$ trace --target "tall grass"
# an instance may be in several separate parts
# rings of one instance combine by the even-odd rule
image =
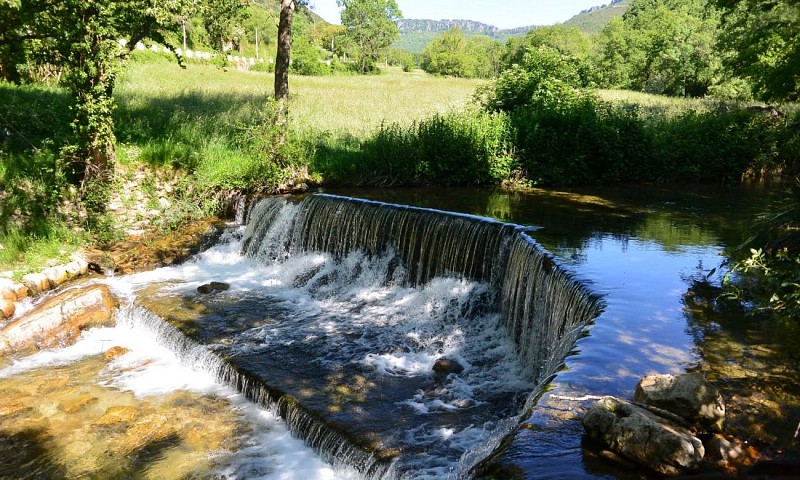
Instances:
[[[135,153],[123,156],[126,161],[181,168],[192,171],[205,187],[247,189],[256,178],[269,178],[278,183],[284,180],[275,166],[264,162],[263,152],[254,151],[251,131],[270,117],[273,77],[271,73],[227,71],[212,66],[191,64],[185,69],[166,63],[140,63],[131,65],[121,78],[115,96],[119,106],[115,119],[117,136],[123,151]],[[291,77],[290,137],[292,146],[289,153],[295,164],[311,164],[315,173],[330,173],[326,166],[346,164],[359,152],[361,142],[367,140],[385,124],[410,125],[417,119],[466,105],[479,81],[456,79],[445,80],[422,74],[410,74],[393,68],[387,74],[374,76]]]

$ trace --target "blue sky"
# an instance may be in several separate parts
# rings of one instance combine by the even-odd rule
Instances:
[[[466,19],[478,21],[502,28],[509,28],[532,25],[548,25],[562,22],[583,10],[591,7],[610,3],[610,0],[396,0],[404,18],[423,19]],[[340,23],[339,11],[335,0],[311,0],[312,9],[330,23]]]

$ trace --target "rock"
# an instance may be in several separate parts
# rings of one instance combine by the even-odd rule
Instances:
[[[29,293],[28,288],[24,285],[20,283],[15,283],[12,287],[17,297],[17,301],[22,300],[28,297]]]
[[[46,276],[50,283],[50,287],[54,288],[63,284],[69,280],[69,275],[64,267],[52,267],[45,269],[42,273]]]
[[[74,413],[81,410],[91,404],[96,402],[99,398],[92,396],[83,396],[76,399],[72,399],[64,401],[60,404],[61,409],[66,413]]]
[[[78,267],[79,271],[79,275],[83,275],[88,272],[89,262],[82,256],[74,253],[71,257],[73,261],[70,263],[75,263]]]
[[[28,297],[28,289],[23,284],[14,282],[9,279],[0,278],[0,298],[12,301],[18,301]]]
[[[0,329],[0,352],[9,351],[20,353],[30,353],[39,349],[73,344],[84,329],[100,326],[110,326],[114,324],[117,303],[109,288],[103,284],[94,286],[72,289],[46,301],[30,312]]]
[[[711,439],[706,442],[705,447],[707,459],[717,463],[721,463],[725,464],[730,461],[735,461],[743,456],[744,452],[739,446],[731,442],[721,435],[716,433]]]
[[[124,436],[114,448],[118,452],[127,455],[131,455],[148,445],[157,443],[168,439],[175,434],[175,428],[165,416],[156,414],[150,414],[139,420],[135,423],[129,426]]]
[[[679,375],[654,375],[643,378],[636,387],[635,401],[673,413],[687,419],[692,423],[704,429],[710,429],[717,432],[721,431],[725,416],[725,406],[724,401],[717,388],[707,381],[702,373],[691,373]]]
[[[73,261],[64,265],[63,267],[69,278],[73,278],[77,277],[81,275],[81,265],[77,261]]]
[[[442,376],[446,376],[450,374],[461,374],[464,370],[464,366],[457,361],[452,359],[444,358],[440,358],[434,363],[433,367],[433,371],[438,375]]]
[[[4,299],[12,301],[17,301],[16,292],[13,287],[13,283],[10,279],[0,278],[0,299]]]
[[[121,423],[129,423],[133,421],[138,414],[138,410],[134,407],[128,406],[113,406],[108,408],[102,417],[95,422],[95,425],[102,426],[114,425]]]
[[[704,448],[701,441],[688,431],[649,411],[622,400],[612,397],[604,397],[595,404],[584,417],[583,424],[591,437],[604,443],[610,450],[623,456],[660,474],[674,476],[696,469],[704,457]]]
[[[197,291],[202,294],[208,294],[222,291],[226,291],[230,288],[229,284],[221,282],[211,282],[197,287]]]
[[[4,298],[0,298],[0,320],[3,320],[12,318],[16,310],[15,302],[11,300]]]
[[[107,350],[104,354],[105,360],[109,361],[121,356],[129,352],[129,350],[123,347],[119,346],[114,346]]]
[[[44,274],[40,273],[34,273],[32,274],[28,274],[22,277],[22,282],[24,286],[28,289],[31,294],[35,295],[46,291],[50,289],[50,281]]]

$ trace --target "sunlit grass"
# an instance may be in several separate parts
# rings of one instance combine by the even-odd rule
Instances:
[[[406,73],[396,69],[390,69],[382,75],[364,76],[290,77],[291,108],[290,119],[292,127],[297,130],[327,132],[362,137],[376,130],[383,123],[408,123],[433,114],[462,106],[469,102],[474,91],[481,81],[468,79],[444,79],[420,73]],[[144,108],[158,109],[164,102],[183,98],[196,100],[181,106],[186,122],[212,122],[219,127],[229,126],[253,116],[264,105],[272,94],[274,77],[271,73],[227,71],[211,66],[191,64],[185,70],[174,64],[158,63],[132,64],[119,82],[117,96],[124,108],[136,110]]]

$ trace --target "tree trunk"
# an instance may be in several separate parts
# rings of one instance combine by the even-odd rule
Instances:
[[[291,35],[291,30],[294,11],[296,7],[296,0],[281,0],[281,6],[278,30],[278,39],[275,69],[274,88],[274,94],[275,98],[278,103],[278,116],[277,120],[283,127],[286,123],[288,110],[288,103],[289,91],[288,78],[290,62],[290,56],[292,40]]]

